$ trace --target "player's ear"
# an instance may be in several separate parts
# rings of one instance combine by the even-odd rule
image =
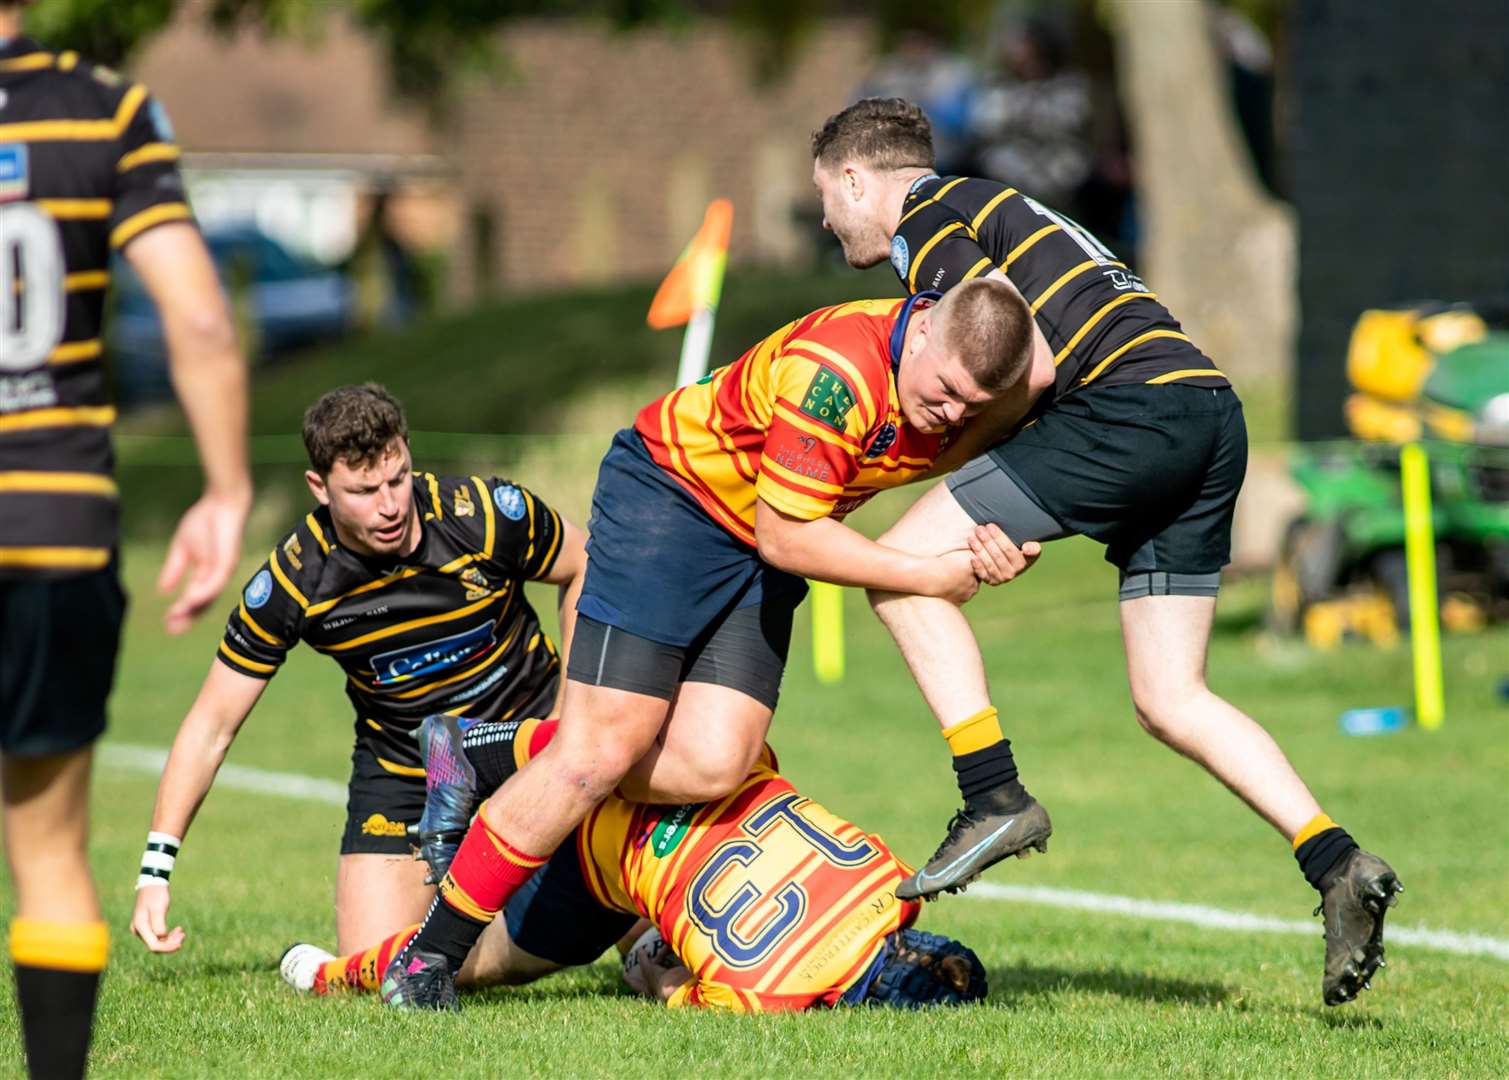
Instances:
[[[305,479],[311,493],[321,505],[326,506],[330,505],[330,498],[324,477],[317,471],[310,469],[304,472]]]
[[[844,166],[842,174],[845,190],[852,200],[856,202],[862,201],[865,191],[865,177],[858,167],[852,164]]]

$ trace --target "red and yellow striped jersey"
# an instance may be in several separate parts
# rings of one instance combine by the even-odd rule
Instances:
[[[914,923],[920,905],[896,898],[895,887],[910,871],[880,840],[802,796],[772,768],[768,754],[736,791],[718,802],[682,807],[651,806],[610,799],[593,811],[576,836],[587,885],[601,904],[650,918],[694,977],[667,1002],[672,1006],[711,1006],[746,1012],[789,1010],[834,1004],[877,957],[888,934]]]
[[[753,546],[756,500],[761,499],[794,518],[809,520],[851,512],[879,491],[912,481],[928,470],[954,431],[923,432],[909,426],[899,411],[892,337],[910,310],[901,299],[858,301],[820,309],[775,331],[740,357],[697,383],[677,389],[642,409],[635,425],[651,455],[730,533]]]

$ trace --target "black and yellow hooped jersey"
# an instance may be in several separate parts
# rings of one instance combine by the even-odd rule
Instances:
[[[106,566],[117,541],[117,507],[109,429],[115,418],[102,369],[101,330],[111,255],[157,224],[192,220],[177,167],[178,153],[166,115],[144,88],[66,52],[55,54],[24,37],[0,47],[0,576],[73,574]]]
[[[277,546],[244,588],[216,656],[231,669],[254,678],[270,679],[300,639],[338,662],[347,675],[347,695],[356,710],[356,732],[389,771],[423,776],[411,733],[427,715],[444,712],[492,721],[547,714],[553,703],[559,668],[558,656],[522,591],[523,581],[544,578],[555,564],[564,538],[560,516],[532,492],[503,480],[418,474],[414,478],[414,499],[422,521],[421,543],[409,557],[372,560],[340,547],[326,507],[315,509]]]
[[[1054,391],[1045,401],[1091,386],[1178,382],[1207,387],[1229,386],[1225,377],[1194,345],[1144,282],[1089,232],[1070,219],[1013,188],[991,180],[933,175],[917,180],[903,205],[903,214],[892,243],[891,264],[909,292],[944,291],[962,281],[1000,269],[1025,298],[1054,355],[1057,374]]]

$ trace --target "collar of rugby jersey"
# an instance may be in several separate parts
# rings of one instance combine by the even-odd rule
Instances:
[[[16,58],[45,51],[39,42],[24,35],[11,38],[0,38],[0,60]]]
[[[890,338],[891,369],[894,377],[899,376],[899,367],[903,356],[907,326],[914,310],[918,303],[924,301],[929,305],[941,299],[942,293],[930,290],[917,293],[906,300],[898,316]]]
[[[916,179],[909,188],[908,193],[908,198],[916,194],[919,188],[924,184],[940,180],[941,176],[936,173],[930,173]]]

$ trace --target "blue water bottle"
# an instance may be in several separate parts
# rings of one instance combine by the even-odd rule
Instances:
[[[1345,734],[1356,736],[1374,735],[1390,733],[1403,729],[1407,723],[1407,717],[1404,709],[1400,707],[1375,707],[1348,710],[1342,714],[1339,720],[1339,726]]]

